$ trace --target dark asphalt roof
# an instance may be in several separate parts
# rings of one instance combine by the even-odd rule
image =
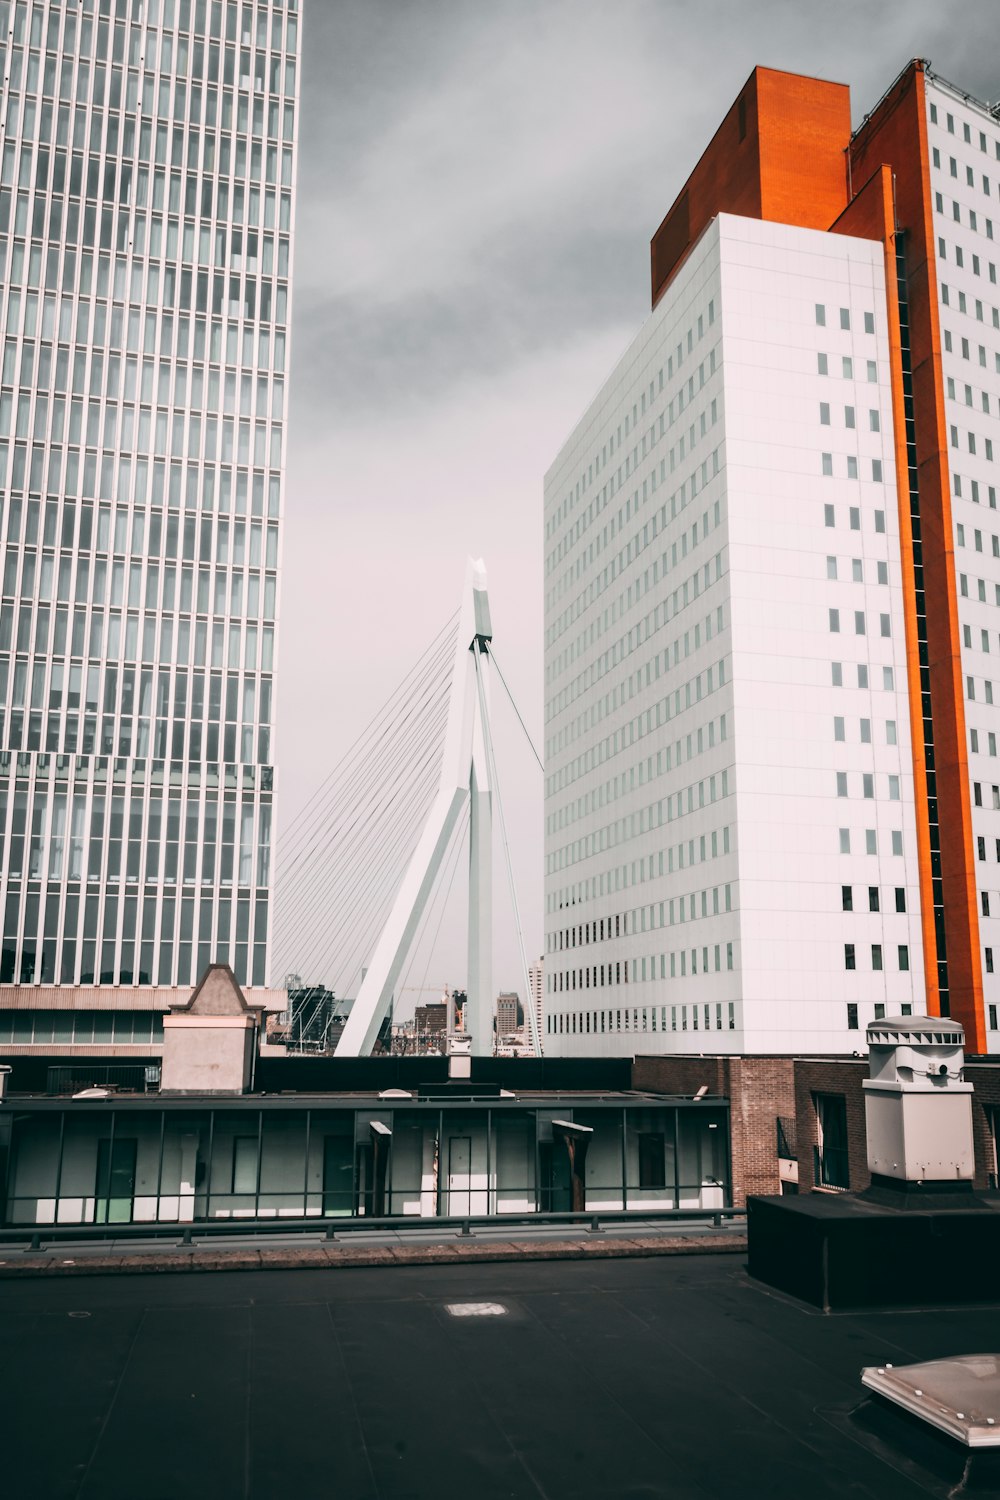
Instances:
[[[697,1500],[764,1495],[780,1500],[845,1496],[893,1500],[948,1493],[918,1440],[909,1445],[872,1421],[860,1383],[861,1367],[1000,1348],[1000,1308],[823,1316],[749,1281],[740,1258],[691,1256],[680,1259],[84,1278],[0,1283],[2,1480],[4,1494],[48,1500],[314,1500],[606,1500]],[[501,1316],[452,1316],[447,1303],[500,1303]]]

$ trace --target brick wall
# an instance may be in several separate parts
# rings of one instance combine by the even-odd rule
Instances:
[[[965,1069],[965,1078],[974,1085],[973,1106],[973,1122],[975,1157],[975,1187],[981,1190],[996,1186],[996,1156],[993,1134],[988,1113],[990,1108],[1000,1111],[1000,1065],[996,1062],[968,1062]]]
[[[844,1097],[846,1107],[849,1187],[852,1192],[861,1191],[871,1183],[867,1163],[867,1149],[862,1081],[869,1076],[868,1060],[864,1059],[795,1059],[795,1106],[800,1193],[811,1191],[814,1185],[814,1153],[819,1143],[817,1115],[813,1096],[818,1093]]]

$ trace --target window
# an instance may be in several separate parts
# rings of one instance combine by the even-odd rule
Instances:
[[[842,330],[850,331],[850,314],[849,310],[845,308],[840,308],[840,326]]]
[[[860,509],[856,507],[850,507],[850,528],[856,531],[860,531],[861,527]]]
[[[872,481],[881,483],[883,479],[883,470],[882,461],[877,459],[873,459],[872,464]]]
[[[815,320],[817,325],[822,326],[826,326],[825,306],[820,304],[815,304]]]
[[[846,1099],[841,1095],[815,1094],[814,1099],[817,1128],[817,1140],[815,1166],[815,1186],[839,1190],[849,1189]]]
[[[848,797],[847,780],[847,776],[846,772],[836,772],[837,795],[840,799]]]
[[[856,968],[855,947],[854,943],[847,943],[844,948],[845,958],[845,970],[853,970]]]
[[[241,1137],[234,1138],[233,1147],[232,1186],[232,1194],[257,1195],[257,1158],[258,1140],[256,1136]]]
[[[829,628],[832,633],[839,633],[840,629],[840,625],[839,610],[830,608],[829,613]]]
[[[873,944],[871,948],[872,965],[873,971],[881,971],[883,968],[882,945],[878,944]]]
[[[824,376],[828,374],[828,356],[824,353],[817,353],[817,369],[819,375]]]
[[[982,915],[988,917],[990,916],[990,911],[989,894],[986,890],[981,893],[981,903]]]
[[[853,909],[853,887],[846,885],[842,887],[842,910],[850,913]]]
[[[865,615],[863,611],[855,611],[854,618],[856,635],[864,635],[866,632],[865,619]]]
[[[661,1133],[639,1133],[638,1138],[639,1178],[639,1187],[643,1189],[657,1190],[666,1188],[665,1136]]]
[[[840,853],[845,854],[850,854],[850,830],[842,827],[839,831],[839,843]]]
[[[864,312],[864,330],[866,334],[874,334],[875,330],[874,314],[871,312]]]
[[[833,505],[828,504],[824,506],[824,516],[825,526],[831,528],[835,526],[835,514]],[[824,458],[829,457],[829,455],[824,455]]]
[[[871,409],[869,413],[870,431],[875,432],[880,431],[880,416],[879,411],[875,409]]]
[[[877,841],[876,830],[872,829],[866,829],[866,853],[869,855],[877,855]]]
[[[821,425],[830,425],[830,407],[829,403],[820,403],[819,409],[820,417],[819,417]]]
[[[833,475],[833,463],[832,454],[824,452],[821,456],[822,464],[822,474],[828,477]],[[824,508],[828,514],[828,518],[826,524],[830,526],[834,525],[833,514],[833,507],[828,505]]]
[[[898,945],[898,964],[900,971],[909,971],[909,958],[908,945]]]
[[[853,379],[853,363],[851,357],[842,357],[842,376],[846,379]]]
[[[828,556],[826,560],[826,565],[827,579],[836,580],[838,576],[837,563],[837,558],[834,556]]]
[[[844,410],[845,426],[849,429],[854,429],[856,425],[855,416],[855,408],[852,406],[845,406]]]
[[[863,564],[861,559],[856,558],[852,560],[852,581],[859,583],[863,583]]]
[[[897,913],[904,913],[906,910],[906,895],[905,888],[895,888],[895,908]]]
[[[869,912],[878,912],[880,909],[879,887],[869,887]]]
[[[985,962],[986,972],[990,974],[994,974],[993,952],[992,948],[988,947],[985,950]]]
[[[834,740],[842,742],[845,740],[845,719],[841,716],[834,716]]]
[[[847,1003],[847,1028],[851,1030],[857,1030],[859,1026],[858,1013],[858,1005],[855,1003]]]

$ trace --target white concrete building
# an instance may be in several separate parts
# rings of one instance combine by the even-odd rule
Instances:
[[[997,511],[1000,449],[1000,242],[1000,125],[990,108],[930,74],[924,88],[936,259],[940,354],[950,474],[958,637],[965,711],[976,896],[988,1045],[991,1051],[1000,1050],[997,1013],[1000,1002],[1000,727],[995,706],[1000,703],[1000,516]]]
[[[546,1053],[851,1051],[861,1047],[865,1024],[880,1015],[923,1010],[924,990],[883,246],[866,240],[719,213],[701,234],[647,321],[553,464],[545,480]]]

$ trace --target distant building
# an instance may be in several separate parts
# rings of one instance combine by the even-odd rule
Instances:
[[[512,1035],[519,1031],[524,1021],[524,1011],[517,993],[502,993],[497,997],[496,1006],[496,1032],[498,1038]]]
[[[537,962],[530,965],[528,973],[530,996],[530,1002],[534,1009],[539,1039],[544,1035],[544,957],[540,957]]]

